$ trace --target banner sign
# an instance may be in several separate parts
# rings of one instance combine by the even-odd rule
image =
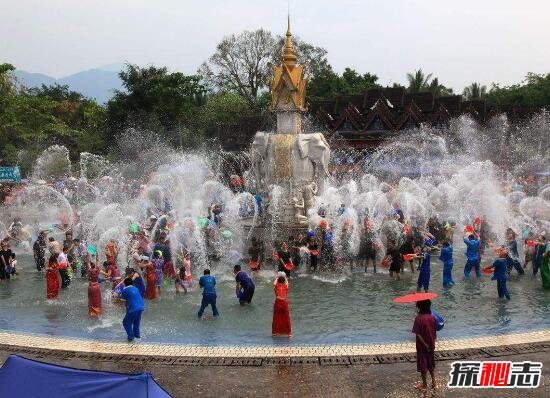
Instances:
[[[0,183],[20,183],[21,181],[20,171],[18,166],[14,167],[0,167]]]

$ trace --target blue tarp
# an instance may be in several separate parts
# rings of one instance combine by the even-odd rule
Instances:
[[[149,373],[144,373],[131,375],[127,374],[79,369],[55,365],[28,359],[15,355],[11,355],[0,369],[0,397],[37,398],[63,398],[67,397],[76,398],[121,398],[125,397],[140,398],[170,398],[169,394],[160,387]]]

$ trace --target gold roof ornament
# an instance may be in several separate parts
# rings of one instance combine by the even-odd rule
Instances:
[[[293,111],[304,112],[307,110],[305,102],[305,92],[307,81],[304,77],[304,67],[297,63],[297,57],[293,46],[291,29],[290,28],[290,17],[288,17],[288,23],[281,65],[274,67],[274,77],[271,83],[272,99],[272,104],[271,106],[273,111]]]
[[[287,29],[284,49],[283,54],[283,62],[288,68],[292,69],[296,65],[297,57],[294,51],[292,40],[292,36],[290,26],[290,18],[288,15]]]

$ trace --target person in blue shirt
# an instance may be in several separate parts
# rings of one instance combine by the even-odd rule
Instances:
[[[455,283],[452,277],[453,259],[453,248],[451,244],[447,241],[445,241],[441,249],[439,258],[443,263],[443,287],[452,287]]]
[[[473,233],[468,232],[468,236],[464,235],[464,242],[467,247],[466,253],[467,261],[464,270],[464,274],[467,279],[470,275],[470,273],[473,266],[475,270],[477,278],[481,277],[480,266],[480,255],[479,251],[480,247],[480,239]]]
[[[254,293],[255,288],[255,284],[247,273],[241,270],[241,266],[238,264],[234,266],[234,271],[236,283],[236,294],[240,304],[243,305],[246,303],[250,304]]]
[[[262,216],[263,212],[263,208],[262,204],[263,200],[260,194],[255,194],[254,197],[258,211],[258,215],[261,216]]]
[[[207,306],[210,305],[212,306],[213,315],[218,317],[219,313],[216,304],[216,300],[217,296],[215,287],[216,283],[215,277],[210,275],[210,269],[204,269],[204,275],[200,277],[199,281],[199,285],[203,290],[203,295],[202,299],[201,306],[198,313],[198,317],[201,318]]]
[[[498,294],[500,298],[505,297],[510,301],[510,295],[508,291],[506,283],[507,277],[507,262],[506,258],[507,256],[507,252],[503,250],[500,254],[499,257],[489,268],[493,268],[494,272],[491,280],[497,280],[497,286]]]
[[[430,252],[432,248],[426,244],[423,248],[423,254],[417,258],[423,258],[420,266],[418,279],[417,284],[417,292],[420,292],[422,288],[427,292],[428,292],[430,280],[430,270],[431,256]]]
[[[134,338],[140,338],[140,328],[141,316],[144,309],[144,304],[143,299],[138,289],[133,285],[133,281],[131,277],[124,278],[124,287],[120,295],[121,299],[126,300],[126,314],[122,322],[127,334],[127,338],[130,342],[134,340]]]

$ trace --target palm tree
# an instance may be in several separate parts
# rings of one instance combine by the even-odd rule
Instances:
[[[408,89],[409,93],[416,93],[427,90],[429,86],[430,81],[432,74],[425,75],[421,68],[412,73],[407,73]]]
[[[485,97],[487,93],[486,86],[480,84],[474,81],[471,85],[464,88],[463,95],[467,100],[474,100],[481,99]]]
[[[427,92],[428,91],[432,93],[436,96],[450,95],[454,93],[452,88],[448,88],[442,84],[439,84],[438,78],[436,76],[430,83],[427,88]]]

